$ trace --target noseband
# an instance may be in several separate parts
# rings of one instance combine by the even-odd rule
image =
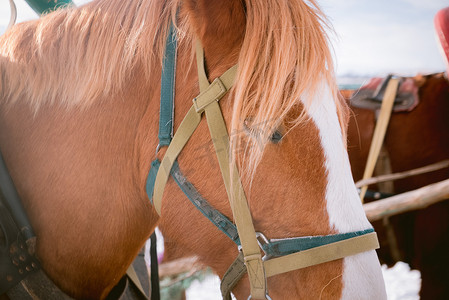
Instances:
[[[171,176],[188,198],[213,224],[230,238],[238,247],[240,253],[223,277],[221,287],[223,299],[231,299],[230,292],[247,271],[249,276],[250,288],[250,298],[259,299],[270,299],[267,290],[267,278],[276,275],[338,259],[379,248],[377,236],[372,228],[366,230],[333,235],[290,238],[271,240],[256,232],[236,164],[231,165],[228,151],[229,147],[229,138],[225,122],[218,102],[232,87],[237,69],[237,64],[230,68],[222,75],[209,84],[204,67],[204,51],[198,42],[196,52],[200,94],[193,99],[193,103],[173,137],[174,94],[177,44],[175,31],[172,25],[167,40],[162,73],[158,152],[160,147],[169,146],[162,161],[156,159],[152,162],[146,185],[147,193],[159,215],[161,215],[161,206],[163,193],[167,180]],[[176,159],[202,119],[204,113],[206,118],[232,211],[235,224],[209,204],[181,172]]]

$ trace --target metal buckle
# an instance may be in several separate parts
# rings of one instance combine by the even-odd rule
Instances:
[[[271,258],[271,256],[264,251],[263,245],[270,244],[269,240],[264,234],[260,232],[256,232],[256,238],[260,248],[263,251],[264,255],[262,258],[263,261],[265,261]]]
[[[265,296],[265,299],[268,300],[272,300],[268,294],[268,292]],[[251,300],[252,299],[251,296],[250,294],[247,300]]]

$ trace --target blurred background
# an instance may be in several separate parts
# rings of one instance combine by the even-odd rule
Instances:
[[[339,78],[343,83],[348,80],[352,81],[376,75],[382,76],[391,72],[403,75],[414,75],[419,72],[426,73],[443,71],[445,67],[436,42],[433,24],[434,15],[440,9],[449,5],[448,0],[379,0],[375,1],[365,0],[346,0],[342,1],[328,0],[317,0],[335,28],[330,34],[335,53],[336,69]],[[15,0],[18,11],[18,23],[38,17],[29,7],[24,0]],[[4,32],[9,21],[10,12],[8,0],[0,0],[0,33]],[[87,0],[73,0],[78,6],[90,1]]]

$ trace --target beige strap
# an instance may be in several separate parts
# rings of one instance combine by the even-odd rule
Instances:
[[[171,142],[162,161],[158,172],[155,181],[153,197],[153,204],[158,214],[161,215],[162,198],[165,186],[170,174],[170,171],[176,159],[199,124],[201,120],[201,114],[198,114],[193,106],[192,106],[185,116]]]
[[[268,277],[307,267],[331,261],[353,255],[371,250],[378,249],[379,245],[376,232],[374,232],[363,235],[322,246],[280,257],[264,261],[267,278]]]
[[[142,294],[142,296],[145,296],[148,300],[147,294],[145,293],[140,281],[134,268],[132,264],[131,264],[128,269],[127,268],[126,274],[128,277],[134,284]]]
[[[238,66],[237,64],[229,69],[219,77],[217,78],[210,84],[208,80],[204,63],[204,51],[201,44],[199,40],[197,40],[196,45],[196,52],[197,68],[200,91],[200,94],[194,99],[194,103],[198,101],[198,112],[208,104],[204,102],[216,100],[219,101],[223,96],[232,86],[234,82]]]
[[[206,106],[207,106],[212,102],[216,102],[220,100],[227,92],[232,86],[236,73],[237,69],[237,65],[235,65],[229,69],[222,75],[214,80],[206,89],[202,90],[200,94],[195,98],[193,99],[193,103],[196,110],[199,113],[203,112]]]
[[[231,293],[233,289],[247,271],[244,261],[243,254],[241,251],[232,264],[230,266],[226,272],[221,280],[220,288],[223,300],[231,300]]]
[[[172,165],[201,120],[201,115],[204,110],[226,189],[241,242],[243,258],[249,277],[252,299],[266,299],[266,277],[340,258],[376,248],[378,245],[375,233],[357,237],[328,245],[319,247],[263,262],[250,212],[236,164],[231,164],[229,154],[229,138],[225,122],[218,102],[231,87],[235,77],[237,66],[231,68],[211,84],[209,84],[204,68],[204,54],[200,44],[197,48],[197,56],[198,74],[200,82],[200,94],[193,100],[193,104],[177,131],[163,159],[156,178],[153,200],[156,210],[160,214],[163,191],[168,178]]]
[[[198,74],[198,78],[200,90],[201,92],[206,90],[208,88],[209,84],[208,78],[205,69],[206,71],[205,65],[204,52],[203,48],[199,39],[197,39],[196,44],[196,58]]]
[[[243,188],[236,165],[233,163],[231,174],[229,152],[229,138],[226,126],[218,101],[232,85],[234,80],[237,69],[237,64],[231,68],[209,85],[206,75],[204,65],[204,53],[202,48],[198,41],[196,50],[197,58],[198,74],[200,82],[200,95],[194,99],[194,105],[198,112],[205,111],[207,122],[219,164],[225,186],[241,242],[242,250],[249,277],[252,298],[257,299],[265,299],[266,295],[266,279],[264,271],[262,258],[250,212]]]
[[[224,120],[218,102],[214,101],[205,108],[206,117],[210,132],[212,138],[222,174],[223,179],[230,201],[232,211],[239,235],[245,262],[248,272],[251,288],[251,296],[255,299],[265,299],[266,293],[266,280],[260,248],[258,244],[252,218],[241,182],[237,168],[234,163],[232,167],[232,174],[230,169],[229,146],[229,138]]]
[[[195,131],[201,120],[201,114],[204,110],[204,107],[213,102],[218,102],[232,86],[235,76],[237,68],[237,64],[229,69],[221,76],[215,79],[213,83],[200,93],[197,97],[193,99],[193,105],[187,113],[176,132],[167,150],[155,179],[153,198],[153,204],[158,214],[161,215],[162,198],[165,186],[170,174],[170,171],[176,159],[193,133]],[[222,89],[226,89],[223,94]],[[216,85],[220,85],[219,89]]]
[[[273,258],[264,262],[267,277],[276,275],[327,262],[375,249],[379,248],[376,232],[368,234],[341,241],[292,254],[278,258]],[[230,294],[235,285],[243,276],[246,271],[243,261],[243,255],[240,253],[223,277],[221,284],[221,292],[224,300],[230,300]]]
[[[364,173],[363,180],[372,177],[373,172],[379,155],[380,150],[384,140],[385,135],[389,122],[392,111],[394,100],[395,100],[399,83],[399,79],[395,78],[391,78],[389,82],[383,99],[379,116],[374,133]],[[368,187],[369,186],[364,186],[361,189],[360,196],[362,203]]]

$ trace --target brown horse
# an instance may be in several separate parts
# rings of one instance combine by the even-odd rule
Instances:
[[[347,106],[338,95],[324,27],[326,20],[315,1],[230,1],[187,0],[183,1],[143,0],[136,1],[100,0],[78,8],[57,11],[37,20],[17,25],[0,38],[0,148],[37,235],[37,253],[45,271],[62,290],[73,297],[85,299],[104,298],[121,277],[156,226],[160,224],[167,240],[198,256],[222,276],[237,254],[237,247],[194,209],[171,179],[166,186],[160,220],[146,195],[145,184],[157,144],[161,65],[168,28],[171,21],[176,22],[178,45],[175,103],[175,132],[199,90],[194,57],[194,40],[199,39],[204,48],[209,80],[213,79],[238,62],[238,70],[234,88],[220,102],[231,139],[232,153],[241,170],[255,228],[270,238],[321,235],[370,229],[353,184],[345,146]],[[269,294],[275,299],[367,299],[382,299],[386,297],[379,263],[374,250],[269,278]],[[232,215],[216,158],[210,151],[210,139],[203,121],[178,158],[182,171],[205,198],[216,208],[231,219]],[[243,279],[233,291],[239,300],[249,296],[248,280]],[[270,138],[276,130],[283,137],[275,144]]]
[[[425,76],[417,76],[412,79],[418,87],[419,104],[410,112],[393,113],[386,134],[384,145],[389,155],[392,172],[400,172],[428,165],[449,158],[449,82],[443,73]],[[374,223],[376,229],[380,234],[381,247],[379,255],[384,262],[390,265],[394,263],[399,259],[409,263],[412,268],[420,269],[422,278],[421,299],[448,299],[449,295],[449,259],[447,255],[449,251],[449,202],[445,201],[431,206],[425,209],[391,217],[390,222],[393,227],[398,247],[393,246],[386,237],[385,229],[381,220]],[[348,133],[348,150],[355,181],[362,179],[363,173],[375,125],[375,116],[374,111],[352,107],[354,117],[350,122]],[[412,190],[448,178],[448,169],[422,175],[411,177],[394,182],[394,192],[399,193]],[[393,256],[391,249],[399,249],[399,255]]]

